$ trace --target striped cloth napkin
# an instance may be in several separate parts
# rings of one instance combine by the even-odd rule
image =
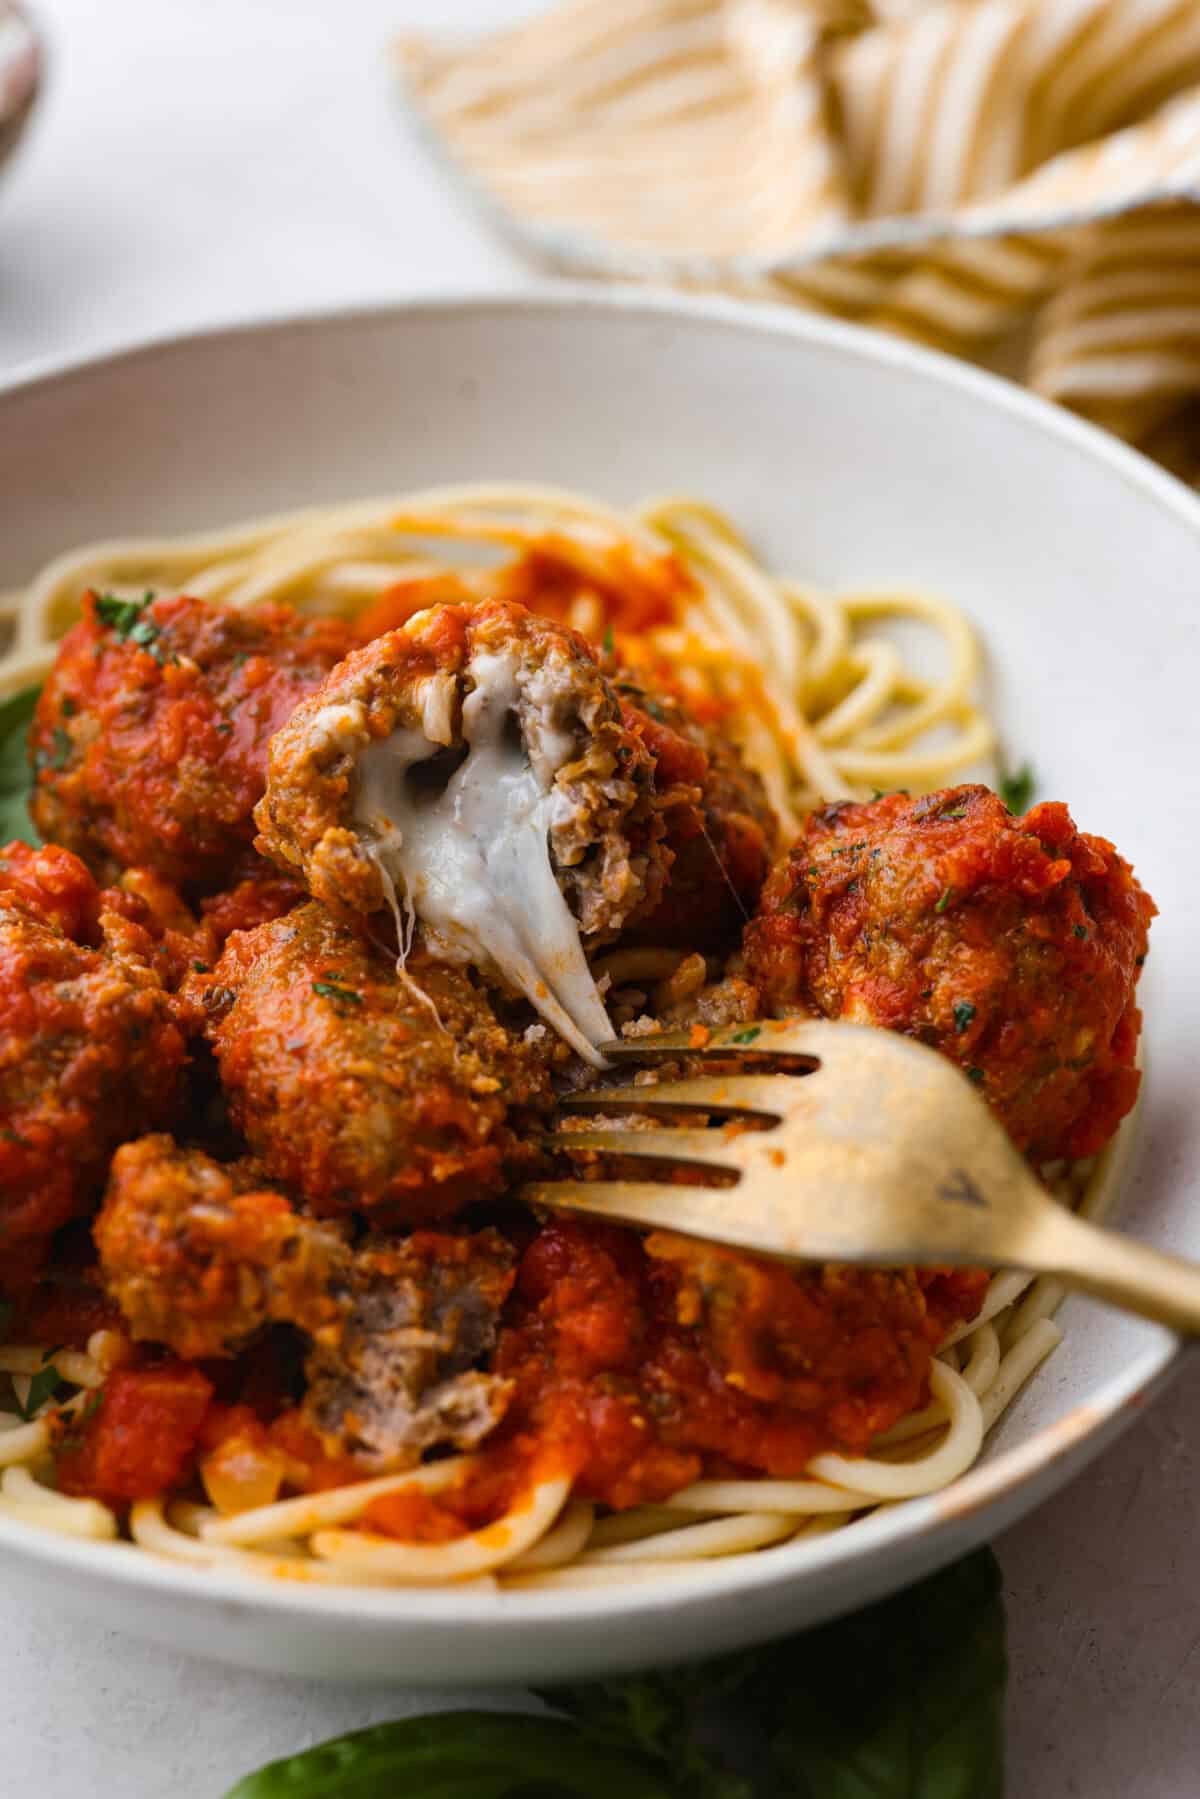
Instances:
[[[406,90],[437,143],[524,246],[560,269],[705,287],[797,304],[888,330],[1002,368],[1200,483],[1200,0],[571,0],[515,28],[463,46],[408,39],[398,47]]]

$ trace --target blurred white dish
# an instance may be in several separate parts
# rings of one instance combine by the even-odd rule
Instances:
[[[23,131],[35,101],[41,78],[42,56],[37,36],[25,11],[13,0],[0,0],[0,166],[4,163]]]
[[[993,660],[996,711],[1015,755],[1034,759],[1041,793],[1069,799],[1080,823],[1112,833],[1162,907],[1143,993],[1151,1076],[1119,1202],[1118,1221],[1160,1245],[1200,1256],[1197,969],[1190,940],[1200,856],[1179,802],[1200,756],[1200,725],[1189,648],[1200,576],[1200,504],[1173,481],[1093,431],[992,379],[883,338],[763,309],[558,289],[524,299],[435,302],[211,333],[37,374],[0,392],[0,491],[7,497],[0,588],[22,580],[56,552],[88,539],[204,527],[308,503],[474,478],[547,479],[623,501],[664,489],[701,493],[733,514],[772,565],[828,584],[940,588],[976,617]],[[1067,1340],[1001,1423],[979,1465],[951,1490],[880,1512],[841,1533],[676,1578],[597,1590],[544,1592],[315,1590],[163,1565],[125,1546],[69,1542],[0,1519],[5,1569],[43,1607],[62,1600],[178,1647],[289,1673],[419,1682],[565,1677],[719,1650],[848,1609],[913,1578],[999,1530],[1064,1481],[1119,1432],[1175,1359],[1171,1335],[1078,1299],[1063,1309]]]

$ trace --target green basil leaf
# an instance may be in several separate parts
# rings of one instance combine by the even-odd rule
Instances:
[[[674,1799],[672,1786],[635,1753],[623,1753],[587,1739],[568,1721],[526,1715],[456,1712],[404,1720],[359,1731],[272,1764],[236,1783],[224,1799]]]
[[[24,1406],[18,1401],[18,1409],[22,1418],[28,1421],[32,1420],[41,1408],[58,1390],[63,1384],[63,1378],[55,1367],[46,1364],[32,1376]]]
[[[0,845],[17,838],[37,847],[42,842],[29,816],[28,800],[33,788],[33,775],[28,755],[28,738],[30,726],[41,688],[31,685],[0,702]]]
[[[621,1747],[633,1746],[671,1772],[671,1791],[683,1799],[752,1799],[752,1790],[740,1778],[719,1768],[693,1739],[694,1728],[710,1720],[718,1706],[747,1682],[766,1650],[749,1651],[681,1668],[595,1683],[556,1687],[538,1693],[549,1704],[569,1714],[589,1737]]]
[[[1003,1706],[1007,1669],[1000,1570],[986,1549],[870,1609],[778,1646],[769,1666],[773,1701],[767,1706],[773,1763],[782,1793],[790,1799],[1003,1799]]]

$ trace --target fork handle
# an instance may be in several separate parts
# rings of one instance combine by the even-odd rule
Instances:
[[[1187,1335],[1200,1335],[1200,1264],[1166,1253],[1054,1207],[1039,1224],[1036,1244],[1040,1268],[1071,1286]]]

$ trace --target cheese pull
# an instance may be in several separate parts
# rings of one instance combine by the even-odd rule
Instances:
[[[371,838],[374,856],[390,887],[402,948],[410,941],[413,916],[421,922],[428,947],[437,956],[498,971],[582,1057],[598,1067],[605,1065],[595,1046],[614,1035],[583,951],[579,929],[556,879],[549,848],[551,826],[566,801],[553,787],[553,776],[573,757],[574,745],[565,732],[541,732],[535,745],[528,744],[519,724],[517,667],[511,654],[478,655],[470,667],[475,686],[462,705],[460,753],[433,745],[423,733],[405,730],[375,742],[360,755],[354,817]]]

